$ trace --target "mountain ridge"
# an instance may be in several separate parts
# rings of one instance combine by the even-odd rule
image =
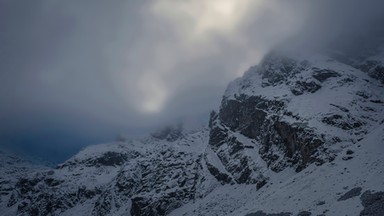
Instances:
[[[188,215],[266,215],[274,213],[284,215],[316,213],[326,215],[354,214],[367,215],[380,215],[382,208],[369,209],[371,196],[382,196],[378,191],[383,191],[383,185],[377,179],[383,176],[384,167],[381,158],[384,142],[382,135],[384,128],[384,72],[382,52],[375,52],[373,56],[346,61],[320,54],[282,54],[276,51],[270,53],[256,66],[251,67],[243,76],[230,83],[225,92],[219,109],[211,113],[208,128],[188,133],[179,126],[166,128],[145,138],[135,140],[121,139],[113,143],[89,146],[54,169],[38,170],[29,176],[17,176],[7,193],[1,196],[0,206],[9,215],[128,215]],[[345,201],[337,201],[341,194],[332,194],[328,197],[320,192],[322,181],[329,191],[343,191],[356,188],[351,194],[358,193]],[[367,176],[359,176],[357,172],[352,171],[354,166]],[[328,170],[336,176],[320,176]],[[350,173],[354,179],[348,182],[345,173]],[[373,165],[364,170],[365,163]],[[358,207],[351,208],[345,202]],[[343,185],[341,180],[346,181],[347,185]],[[362,192],[361,201],[357,199]]]

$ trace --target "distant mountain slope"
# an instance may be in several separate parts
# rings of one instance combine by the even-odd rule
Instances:
[[[20,178],[31,175],[36,171],[41,171],[49,168],[39,165],[35,165],[30,161],[25,160],[9,152],[0,150],[0,205],[0,209],[2,209],[3,214],[8,214],[9,207],[11,207],[11,204],[9,204],[10,197],[14,190],[15,190],[16,184]]]
[[[168,141],[167,137],[161,138],[151,136],[143,139],[122,141],[113,143],[89,146],[67,161],[56,168],[47,172],[37,172],[29,176],[24,176],[18,180],[7,205],[14,209],[12,215],[128,215],[166,215],[172,210],[190,201],[204,196],[220,184],[209,173],[203,157],[209,132],[205,129],[197,132],[180,134],[179,138]]]

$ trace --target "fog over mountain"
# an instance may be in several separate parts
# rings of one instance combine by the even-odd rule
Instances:
[[[320,1],[298,0],[115,0],[108,1],[100,0],[0,0],[0,155],[0,214],[6,216],[22,215],[137,216],[217,216],[338,216],[343,215],[384,216],[384,75],[384,4],[382,0],[324,0]]]
[[[82,146],[113,140],[118,133],[134,135],[141,134],[172,122],[187,121],[194,125],[206,123],[210,111],[218,107],[225,88],[230,81],[240,76],[251,66],[257,64],[266,53],[275,47],[304,51],[323,49],[347,53],[353,55],[383,39],[384,2],[379,0],[366,1],[350,0],[307,1],[303,0],[281,1],[255,0],[196,0],[174,1],[169,0],[147,1],[101,1],[16,0],[0,0],[0,121],[0,145],[33,154],[48,160],[62,161]]]

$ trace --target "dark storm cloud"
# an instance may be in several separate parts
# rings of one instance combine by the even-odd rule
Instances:
[[[129,7],[117,1],[113,4],[108,4],[104,1],[65,1],[0,1],[0,96],[1,102],[0,115],[1,145],[23,148],[29,147],[47,153],[46,149],[54,150],[60,154],[77,146],[113,139],[113,135],[125,130],[137,130],[141,125],[131,129],[132,124],[126,122],[137,121],[135,114],[127,115],[133,109],[121,102],[121,96],[116,94],[112,79],[109,75],[107,49],[109,45],[113,43],[122,21],[122,16],[127,12],[135,15],[135,3],[130,3]],[[131,40],[138,37],[135,31],[136,22],[132,22],[126,36]]]
[[[377,0],[368,1],[350,0],[341,0],[333,1],[328,0],[324,1],[310,1],[305,22],[301,27],[298,32],[286,40],[281,41],[284,45],[289,44],[294,49],[326,49],[337,50],[345,52],[358,52],[362,47],[372,43],[376,43],[384,37],[384,25],[382,25],[384,19],[384,13],[382,13],[384,6],[384,2]]]
[[[383,1],[332,0],[320,1],[280,1],[244,0],[128,1],[118,0],[112,1],[0,0],[0,98],[1,102],[0,117],[1,143],[31,145],[46,149],[48,145],[57,150],[113,139],[113,135],[123,132],[136,134],[171,121],[203,116],[217,107],[227,83],[258,62],[266,52],[275,47],[289,44],[290,49],[335,48],[344,50],[356,50],[362,41],[371,41],[383,32]]]

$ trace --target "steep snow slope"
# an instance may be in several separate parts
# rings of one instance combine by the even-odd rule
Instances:
[[[339,197],[350,189],[355,188],[350,194],[368,190],[384,190],[383,157],[384,86],[378,80],[356,68],[322,55],[280,55],[272,52],[257,66],[250,68],[243,77],[232,82],[226,91],[219,111],[211,116],[211,133],[208,147],[216,153],[223,168],[231,176],[240,174],[240,178],[234,177],[236,183],[251,184],[229,185],[217,188],[205,198],[177,209],[170,215],[247,215],[266,215],[263,213],[282,213],[281,215],[297,214],[302,211],[308,211],[315,215],[319,214],[330,215],[358,215],[363,208],[359,198],[337,201]],[[367,191],[365,197],[371,196]]]
[[[364,208],[360,199],[362,192],[369,194],[368,190],[373,193],[376,191],[383,191],[384,187],[384,124],[382,124],[362,140],[353,145],[343,148],[341,153],[332,163],[328,163],[321,166],[311,165],[301,172],[296,174],[291,171],[286,171],[272,177],[270,182],[258,191],[254,185],[230,185],[222,187],[216,189],[206,197],[193,203],[188,204],[174,211],[171,215],[232,215],[234,216],[245,215],[262,211],[268,214],[286,212],[296,215],[301,212],[306,211],[310,212],[314,215],[358,215]],[[345,200],[338,200],[351,189],[355,189],[356,193],[345,197]],[[384,194],[381,201],[381,212],[366,215],[383,215],[383,210]],[[351,159],[345,160],[346,156]]]

